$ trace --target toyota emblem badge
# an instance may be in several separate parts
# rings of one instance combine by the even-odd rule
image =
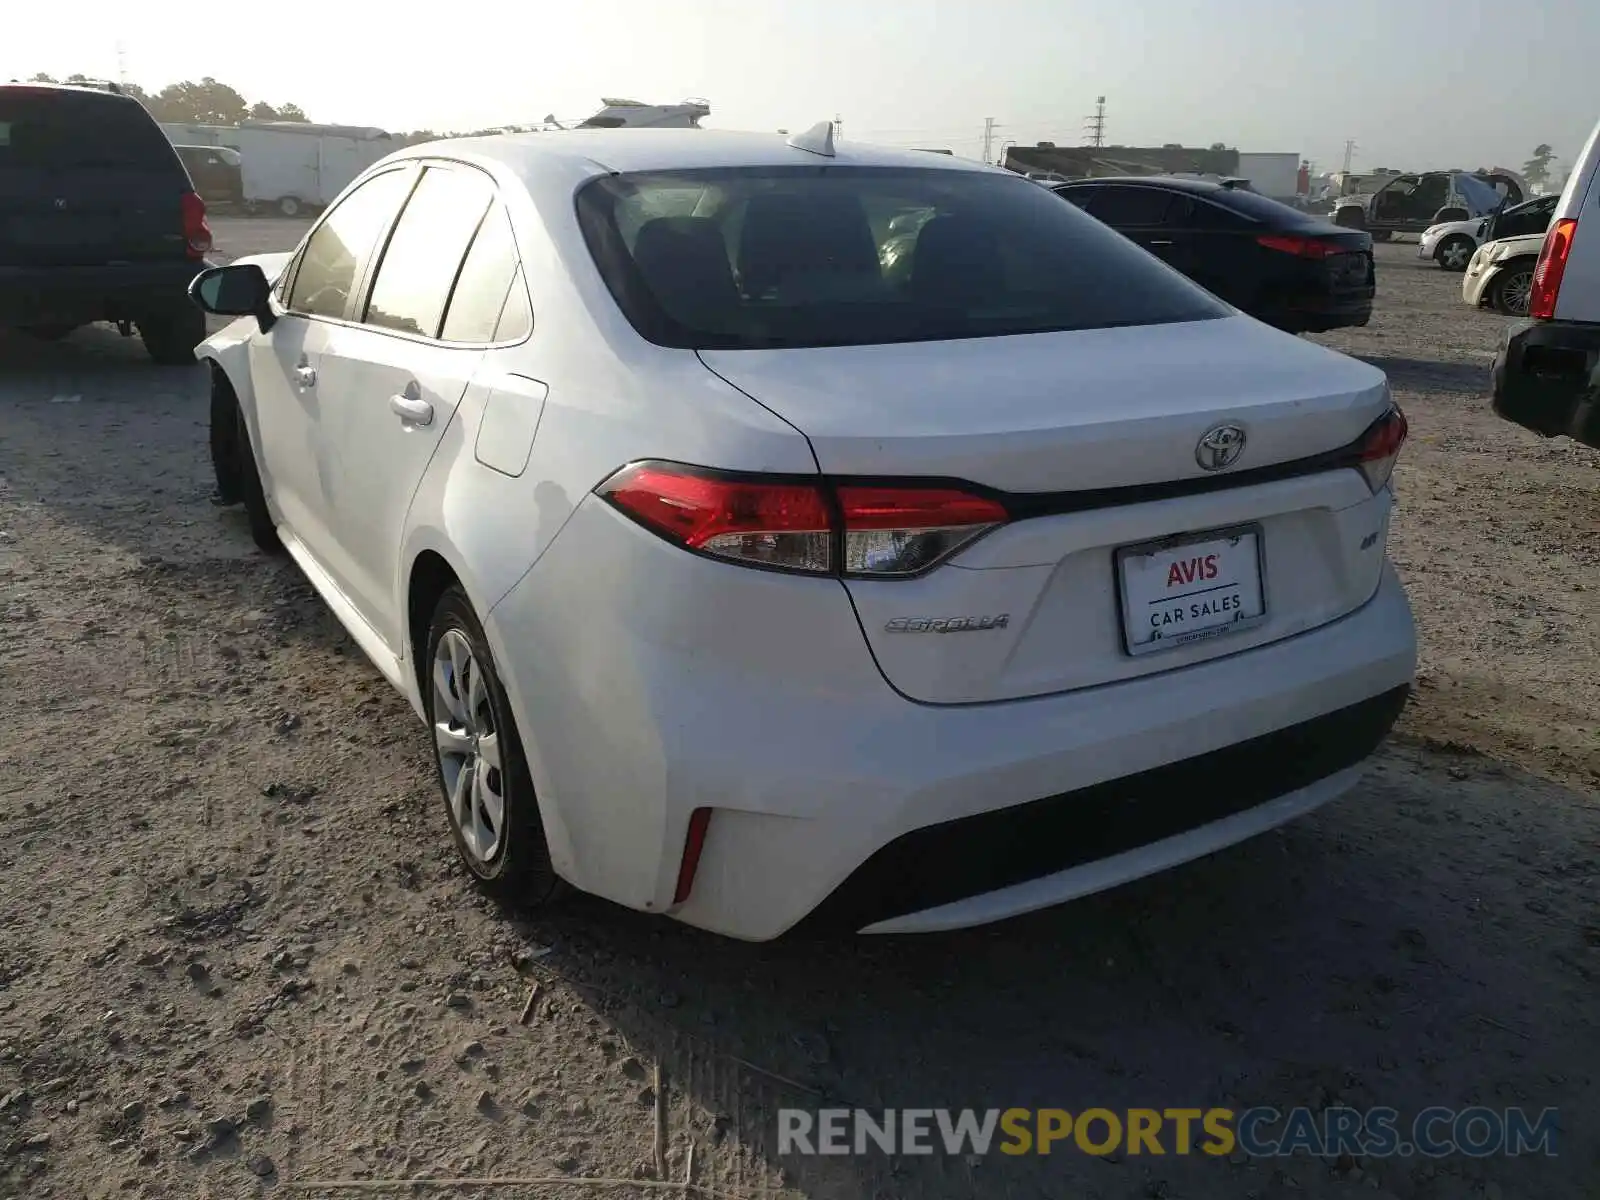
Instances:
[[[1205,471],[1216,471],[1231,466],[1241,457],[1246,441],[1246,434],[1242,428],[1232,425],[1220,425],[1209,430],[1200,438],[1195,451],[1196,462]]]

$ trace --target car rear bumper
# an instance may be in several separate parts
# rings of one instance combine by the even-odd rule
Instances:
[[[1323,332],[1340,328],[1365,326],[1370,322],[1375,296],[1375,285],[1360,290],[1329,295],[1312,293],[1295,294],[1285,298],[1274,315],[1271,322],[1290,332]]]
[[[832,583],[709,564],[666,546],[592,501],[583,504],[532,572],[492,612],[486,624],[529,754],[558,871],[583,890],[737,938],[769,940],[799,925],[878,930],[941,929],[994,921],[1100,889],[1203,854],[1286,820],[1346,790],[1394,720],[1416,667],[1416,639],[1409,604],[1391,567],[1370,602],[1340,620],[1262,647],[1136,680],[1029,700],[939,707],[911,702],[889,688],[873,664],[846,596]],[[711,810],[703,853],[686,902],[673,902],[692,812]],[[712,569],[722,577],[714,591],[694,586],[687,574]],[[613,532],[634,549],[613,554]],[[644,557],[642,538],[661,551]]]
[[[1566,435],[1593,447],[1600,447],[1600,324],[1563,321],[1524,321],[1513,323],[1506,332],[1491,369],[1493,410],[1501,417],[1547,437]]]
[[[184,259],[83,266],[22,266],[0,265],[0,326],[39,325],[75,325],[104,320],[135,319],[144,313],[165,310],[188,304],[187,287],[208,262]]]

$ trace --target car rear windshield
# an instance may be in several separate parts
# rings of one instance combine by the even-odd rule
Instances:
[[[1325,218],[1315,214],[1310,214],[1261,194],[1241,188],[1220,188],[1205,196],[1243,216],[1280,228],[1306,224],[1326,224]]]
[[[158,125],[136,101],[119,96],[43,89],[0,88],[0,168],[70,169],[77,168],[135,168],[141,170],[181,171],[176,154]]]
[[[1195,321],[1228,316],[1230,310],[1161,262],[1047,190],[1019,176],[977,171],[825,165],[634,173],[601,177],[579,189],[578,215],[588,247],[610,291],[636,330],[655,344],[692,349],[798,348],[997,336]]]

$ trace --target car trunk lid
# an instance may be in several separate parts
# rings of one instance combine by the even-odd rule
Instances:
[[[1313,628],[1356,608],[1376,590],[1387,528],[1388,492],[1374,494],[1360,471],[1313,465],[1359,438],[1390,404],[1384,377],[1371,367],[1239,317],[1183,324],[955,341],[814,349],[701,352],[708,367],[807,434],[825,476],[960,481],[1003,495],[1013,519],[917,579],[845,581],[872,651],[889,682],[912,698],[932,703],[971,703],[1058,692],[1183,667]],[[1170,621],[1152,636],[1151,616]]]

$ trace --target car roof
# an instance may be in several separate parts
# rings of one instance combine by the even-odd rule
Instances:
[[[20,93],[55,93],[75,95],[91,95],[137,103],[134,98],[121,91],[105,86],[66,84],[50,82],[35,82],[12,80],[7,82],[0,82],[0,95],[7,92]]]
[[[1220,192],[1231,193],[1242,189],[1227,187],[1213,180],[1162,175],[1142,176],[1105,176],[1073,180],[1062,187],[1110,184],[1125,185],[1142,185],[1206,195],[1213,195]]]
[[[419,144],[397,152],[392,159],[465,155],[501,164],[519,174],[555,163],[620,173],[753,166],[824,165],[873,166],[1014,174],[999,168],[951,156],[851,142],[839,142],[831,159],[790,146],[785,135],[698,129],[629,129],[623,128],[494,135]]]

